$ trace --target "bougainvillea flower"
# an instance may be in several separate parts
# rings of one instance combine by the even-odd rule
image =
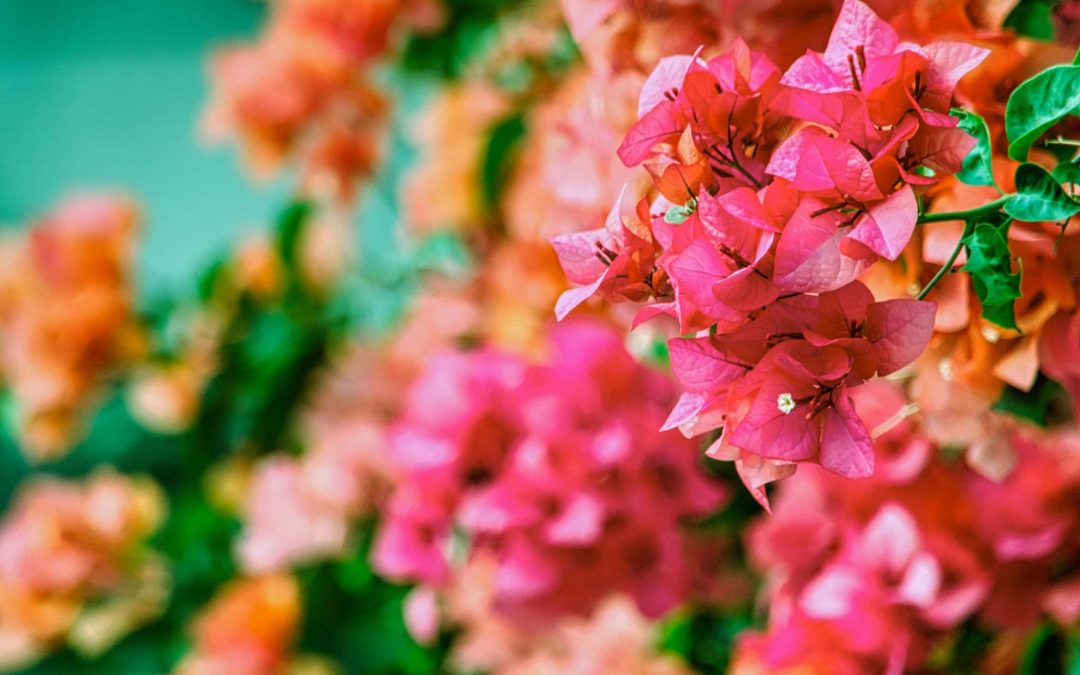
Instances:
[[[279,574],[235,580],[226,585],[203,611],[193,625],[194,649],[177,666],[176,675],[217,675],[223,673],[234,673],[238,675],[264,675],[268,673],[286,672],[292,659],[292,644],[299,628],[302,610],[300,588],[296,580],[288,575]]]
[[[126,197],[108,194],[85,194],[69,197],[28,229],[24,237],[7,239],[0,247],[3,263],[0,275],[0,366],[14,400],[20,444],[27,456],[38,461],[60,457],[82,437],[84,412],[92,406],[105,380],[141,355],[143,336],[133,311],[135,289],[131,273],[139,218],[137,207]]]
[[[494,560],[495,599],[500,610],[528,620],[588,610],[610,590],[624,589],[647,615],[657,616],[686,598],[692,585],[692,554],[679,523],[719,507],[724,493],[700,471],[695,443],[658,430],[675,395],[670,381],[632,361],[615,332],[597,323],[577,321],[560,325],[549,337],[550,361],[534,364],[490,350],[436,357],[412,390],[404,415],[390,435],[392,458],[401,473],[401,483],[391,498],[374,549],[374,564],[382,573],[439,588],[449,583],[458,564],[451,546],[464,545],[466,557]]]
[[[134,479],[101,470],[81,484],[42,479],[24,486],[0,528],[0,668],[8,670],[24,666],[65,641],[78,651],[89,655],[101,653],[136,627],[155,618],[163,610],[168,594],[168,574],[162,559],[150,552],[145,540],[158,526],[164,515],[164,499],[158,487],[147,479]]]
[[[686,391],[665,426],[678,426],[691,435],[722,426],[724,432],[708,453],[717,459],[736,460],[741,477],[758,499],[764,502],[763,483],[791,474],[794,463],[812,461],[836,473],[853,477],[870,475],[873,465],[872,443],[850,400],[848,390],[877,375],[887,375],[910,363],[926,347],[933,330],[934,304],[912,300],[875,301],[867,288],[856,281],[837,291],[778,300],[751,322],[729,334],[671,340],[669,346],[673,372]]]
[[[625,189],[606,219],[605,228],[586,232],[561,235],[550,240],[558,255],[560,264],[570,281],[583,285],[565,292],[556,304],[556,316],[561,319],[595,293],[612,300],[626,299],[637,300],[670,294],[670,287],[663,278],[655,274],[655,258],[658,253],[658,248],[649,226],[648,203],[643,200],[638,203],[635,215],[623,215]]]
[[[928,111],[924,122],[933,126],[956,126],[955,120],[949,121],[948,112],[953,92],[960,78],[980,64],[989,51],[963,43],[935,43],[924,48],[900,41],[895,29],[859,0],[845,0],[824,53],[809,52],[794,63],[780,81],[788,90],[779,96],[775,106],[787,114],[832,128],[869,152],[889,134],[883,130],[897,125],[908,110]]]

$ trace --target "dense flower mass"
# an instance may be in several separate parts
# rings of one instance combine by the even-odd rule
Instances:
[[[162,611],[168,592],[168,575],[162,561],[147,550],[146,539],[158,526],[163,515],[163,498],[157,486],[144,479],[131,479],[109,472],[99,472],[82,484],[45,480],[26,486],[0,527],[0,669],[10,669],[27,664],[64,641],[88,655],[96,655]]]
[[[495,604],[503,610],[533,618],[587,611],[605,594],[619,589],[631,595],[645,614],[655,616],[673,607],[692,592],[690,541],[680,532],[680,521],[707,514],[723,502],[723,490],[701,472],[695,445],[673,434],[657,432],[673,393],[663,376],[634,363],[613,330],[594,323],[574,322],[552,331],[549,361],[537,364],[491,350],[435,357],[411,392],[401,420],[391,431],[391,458],[401,473],[401,481],[385,510],[385,520],[375,546],[375,563],[385,574],[438,587],[452,579],[457,547],[468,557],[489,556],[496,560]]]
[[[700,332],[702,337],[671,343],[674,371],[686,391],[669,424],[695,435],[722,426],[725,432],[711,454],[735,461],[745,482],[764,504],[763,483],[793,472],[794,463],[812,461],[848,477],[869,476],[874,466],[869,434],[852,409],[846,389],[906,366],[925,349],[933,327],[934,304],[913,300],[879,301],[855,280],[879,259],[897,260],[911,238],[918,214],[916,196],[958,169],[974,142],[948,113],[956,83],[985,57],[986,50],[959,43],[933,43],[924,48],[900,41],[894,29],[858,0],[845,1],[824,53],[808,52],[783,73],[765,56],[737,40],[730,52],[705,61],[698,54],[663,58],[641,89],[637,120],[618,150],[623,163],[646,167],[658,195],[651,201],[643,197],[632,214],[623,212],[622,196],[602,230],[558,237],[553,241],[570,280],[586,285],[564,295],[557,310],[561,317],[591,295],[646,302],[638,321],[666,313],[676,319],[682,332]]]
[[[139,212],[128,198],[106,194],[85,194],[70,197],[32,225],[24,236],[8,238],[0,247],[3,264],[0,273],[0,370],[16,402],[20,440],[27,455],[34,459],[52,459],[66,453],[82,436],[86,416],[106,380],[141,352],[141,337],[133,315],[134,291],[132,269]]]
[[[807,669],[811,672],[902,672],[919,667],[947,637],[947,632],[969,619],[1001,630],[1029,630],[1044,614],[1066,626],[1076,623],[1080,609],[1073,600],[1075,577],[1057,572],[1074,566],[1080,553],[1073,532],[1078,526],[1075,493],[1078,470],[1075,433],[1042,433],[1010,423],[1000,430],[997,442],[1010,448],[1016,460],[1006,477],[991,481],[965,465],[947,462],[911,420],[902,419],[903,397],[891,384],[877,383],[868,387],[856,403],[866,422],[885,427],[876,444],[884,465],[868,487],[819,472],[805,472],[783,486],[772,517],[751,528],[749,541],[752,558],[769,579],[770,623],[766,633],[744,637],[737,660],[750,672]]]

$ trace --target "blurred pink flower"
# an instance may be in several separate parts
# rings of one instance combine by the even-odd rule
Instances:
[[[452,580],[456,548],[464,546],[467,557],[483,555],[494,560],[495,605],[506,614],[526,619],[588,611],[604,594],[618,589],[631,595],[647,616],[663,613],[690,595],[692,570],[680,521],[711,512],[723,503],[723,491],[700,471],[695,443],[657,430],[673,393],[670,382],[634,362],[611,329],[592,322],[576,321],[551,330],[549,360],[535,364],[489,350],[436,356],[411,391],[404,413],[391,432],[390,447],[401,481],[386,509],[373,556],[378,570],[393,577],[439,586]]]

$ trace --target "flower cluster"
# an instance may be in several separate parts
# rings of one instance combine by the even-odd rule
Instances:
[[[540,675],[546,673],[564,673],[568,675],[591,675],[601,673],[624,673],[638,675],[689,675],[692,671],[674,655],[658,653],[654,644],[654,627],[641,615],[630,601],[616,596],[603,601],[589,619],[569,617],[557,625],[554,638],[544,642],[534,643],[532,650],[521,658],[494,671],[500,675]]]
[[[394,23],[403,18],[421,25],[439,21],[439,8],[431,2],[409,2],[405,0],[278,0],[271,5],[271,21],[256,43],[229,47],[217,53],[211,66],[215,91],[204,121],[207,135],[215,141],[238,133],[244,142],[249,165],[259,176],[274,172],[288,155],[298,155],[309,187],[320,194],[349,200],[355,191],[355,178],[370,175],[377,160],[380,130],[385,120],[387,104],[384,96],[370,81],[367,65],[388,48]]]
[[[194,626],[195,649],[177,666],[176,675],[217,675],[225,673],[240,675],[275,675],[290,672],[293,662],[292,643],[297,633],[301,616],[301,600],[299,584],[289,575],[270,575],[237,580],[226,586],[201,614]]]
[[[723,502],[723,490],[700,471],[695,443],[657,431],[673,393],[665,378],[633,362],[615,332],[596,323],[574,322],[552,331],[549,363],[535,364],[490,350],[433,357],[425,375],[413,386],[402,416],[390,433],[391,458],[401,472],[399,485],[387,505],[373,555],[377,569],[393,578],[410,579],[438,588],[451,580],[458,548],[466,557],[489,556],[496,560],[495,603],[502,611],[527,619],[587,611],[603,596],[618,589],[631,595],[645,614],[656,617],[691,594],[690,540],[682,533],[681,521],[709,513]]]
[[[142,352],[142,338],[133,314],[133,291],[132,268],[138,213],[132,202],[120,196],[104,194],[82,194],[66,200],[31,226],[25,235],[0,243],[0,369],[16,401],[20,441],[26,454],[36,460],[53,459],[66,453],[81,438],[85,412],[91,407],[105,380]]]
[[[869,489],[815,470],[804,472],[782,486],[773,515],[749,530],[751,558],[766,575],[770,620],[767,632],[744,636],[737,659],[750,672],[805,668],[812,672],[900,672],[918,668],[948,637],[948,631],[970,619],[995,630],[1030,630],[1044,614],[1069,627],[1080,618],[1075,576],[1061,575],[1060,570],[1073,569],[1080,556],[1076,535],[1080,522],[1075,494],[1080,468],[1076,454],[1078,439],[1073,431],[1049,433],[1009,424],[1000,430],[999,444],[1007,444],[1017,459],[1014,468],[996,482],[959,463],[949,463],[904,413],[905,398],[891,384],[875,383],[862,391],[856,402],[866,421],[882,429],[877,449],[884,465]],[[998,667],[1019,656],[997,654]]]
[[[167,572],[162,561],[147,550],[145,541],[163,519],[163,497],[156,485],[144,479],[131,479],[109,472],[97,472],[83,484],[44,479],[24,487],[0,528],[0,667],[5,670],[27,664],[64,641],[89,657],[100,653],[138,626],[156,617],[163,610],[168,594]]]
[[[368,350],[354,349],[335,362],[333,374],[320,387],[304,420],[305,453],[299,457],[278,454],[263,459],[253,468],[242,509],[245,528],[236,545],[236,556],[247,573],[261,574],[320,559],[338,557],[346,553],[353,542],[351,525],[381,502],[393,481],[392,472],[385,455],[384,421],[376,404],[388,404],[397,392],[381,391],[376,401],[364,378],[385,378],[378,371]]]
[[[701,337],[671,343],[675,374],[686,391],[668,424],[692,434],[725,428],[710,454],[735,461],[746,484],[764,504],[763,483],[792,473],[795,463],[813,461],[845,476],[867,476],[874,470],[870,436],[853,411],[847,389],[904,367],[923,351],[933,330],[934,304],[912,300],[877,301],[856,279],[878,260],[897,260],[912,236],[918,215],[916,196],[958,170],[973,141],[948,114],[956,82],[984,58],[985,50],[962,43],[935,43],[922,47],[900,41],[895,30],[858,0],[846,1],[824,52],[808,52],[782,73],[766,56],[737,41],[729,53],[705,61],[697,55],[663,58],[642,87],[638,119],[618,150],[626,165],[645,165],[658,195],[626,213],[620,199],[603,229],[553,239],[568,278],[584,286],[565,293],[556,310],[561,317],[594,293],[610,300],[648,301],[637,321],[670,314],[683,333],[697,332]]]

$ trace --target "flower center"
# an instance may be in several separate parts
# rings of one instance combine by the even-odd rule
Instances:
[[[792,394],[788,392],[784,392],[779,395],[777,399],[777,407],[780,412],[786,415],[790,413],[797,406]]]

